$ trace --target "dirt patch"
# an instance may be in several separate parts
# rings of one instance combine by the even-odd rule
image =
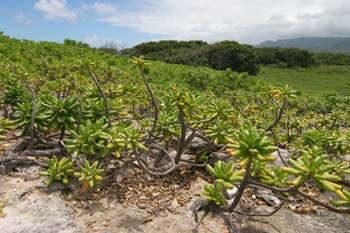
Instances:
[[[131,173],[125,176],[124,180],[119,180],[119,184],[91,193],[87,196],[81,196],[77,199],[77,193],[48,193],[41,189],[26,192],[36,186],[42,185],[43,179],[39,176],[36,166],[12,174],[8,176],[0,176],[0,201],[8,201],[3,210],[6,215],[0,218],[0,228],[2,233],[25,233],[29,232],[38,233],[76,233],[85,232],[90,233],[95,232],[108,233],[113,232],[124,233],[141,232],[168,233],[224,233],[228,231],[223,219],[219,216],[209,213],[198,226],[192,214],[189,209],[193,202],[201,196],[202,185],[206,182],[201,178],[193,174],[177,174],[175,181],[170,178],[150,179],[139,173]],[[314,207],[315,211],[305,214],[297,214],[286,208],[281,209],[278,213],[268,218],[250,218],[236,215],[236,221],[238,228],[237,232],[248,233],[300,233],[305,232],[320,233],[350,233],[350,220],[348,216],[336,214]],[[144,179],[131,181],[133,176],[139,177],[144,176]],[[257,207],[264,211],[267,206],[262,205]],[[199,212],[199,218],[203,217],[204,212]],[[147,208],[140,208],[144,204]],[[22,197],[22,193],[28,193]],[[152,205],[147,203],[157,203]]]

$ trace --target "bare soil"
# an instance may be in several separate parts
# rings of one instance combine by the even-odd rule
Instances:
[[[190,210],[193,203],[201,197],[202,188],[207,178],[201,172],[190,169],[183,169],[163,178],[152,178],[135,168],[126,168],[115,162],[108,168],[105,181],[92,191],[85,193],[80,192],[79,184],[72,183],[73,190],[62,190],[62,186],[58,185],[47,188],[43,186],[44,178],[39,175],[41,168],[37,166],[18,167],[16,171],[6,175],[0,175],[0,233],[90,233],[94,232],[103,233],[149,233],[224,233],[229,232],[222,217],[212,213],[205,215],[203,211],[199,212],[199,220],[204,216],[200,224],[196,223],[193,214]],[[285,206],[273,216],[266,218],[255,218],[243,216],[235,216],[234,221],[237,226],[237,232],[246,233],[339,233],[350,233],[350,216],[335,214],[306,202],[300,201]],[[255,212],[259,210],[263,212],[271,208],[263,199],[253,198],[252,193],[247,192],[242,202],[242,207]]]
[[[131,232],[174,233],[190,233],[194,232],[205,233],[222,233],[229,232],[222,218],[211,213],[206,216],[198,227],[190,210],[191,203],[200,197],[202,185],[206,182],[202,178],[198,177],[185,185],[171,196],[168,192],[170,184],[166,184],[165,179],[146,181],[138,180],[139,191],[133,186],[137,184],[132,184],[118,196],[114,192],[95,191],[84,195],[77,192],[48,192],[44,189],[32,187],[42,187],[43,178],[38,175],[39,167],[30,167],[6,176],[0,176],[0,200],[7,202],[3,210],[5,215],[0,220],[0,228],[2,233],[52,233],[109,232],[127,233]],[[255,232],[268,233],[281,232],[285,233],[304,232],[322,232],[327,233],[334,232],[345,233],[350,232],[350,217],[336,214],[312,206],[312,211],[302,214],[295,213],[288,208],[284,208],[272,217],[266,218],[257,218],[237,217],[237,224],[241,232]],[[157,204],[147,206],[148,201],[155,201],[151,198],[159,199]],[[145,191],[149,189],[153,190],[153,196]],[[187,193],[186,200],[180,198]],[[263,205],[258,207],[262,209],[269,207]],[[124,196],[130,196],[127,201]],[[163,189],[165,193],[158,193]],[[124,190],[121,184],[120,190]],[[175,179],[173,186],[177,183]],[[203,211],[199,216],[203,216]]]

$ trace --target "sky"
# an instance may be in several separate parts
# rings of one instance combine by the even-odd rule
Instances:
[[[1,0],[0,5],[0,31],[7,35],[21,39],[42,40],[61,42],[67,38],[85,42],[96,47],[112,42],[121,47],[129,47],[145,41],[168,39],[185,40],[202,40],[212,42],[223,40],[235,40],[242,43],[257,44],[263,41],[289,38],[319,36],[323,37],[334,36],[350,37],[350,0],[97,0]]]

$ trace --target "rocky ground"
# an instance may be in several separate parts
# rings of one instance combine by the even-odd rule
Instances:
[[[143,180],[138,180],[128,188],[120,184],[119,190],[127,189],[119,195],[109,190],[105,192],[102,190],[83,195],[78,192],[64,191],[49,192],[42,187],[43,178],[38,175],[39,167],[30,167],[6,176],[0,176],[0,202],[5,202],[2,215],[0,215],[0,228],[2,233],[53,233],[108,232],[129,233],[133,232],[172,233],[207,233],[211,232],[218,233],[228,232],[222,218],[210,213],[206,216],[198,227],[190,210],[191,204],[200,197],[202,185],[206,182],[200,177],[196,177],[172,195],[167,194],[168,198],[162,197],[161,188],[166,193],[168,189],[165,181],[159,182]],[[273,233],[277,232],[290,233],[306,232],[315,233],[325,233],[336,232],[343,233],[350,232],[350,217],[331,213],[315,207],[304,205],[305,214],[297,214],[289,208],[283,208],[276,214],[267,218],[254,218],[240,217],[236,218],[239,228],[238,232],[266,232]],[[158,199],[159,205],[152,204],[146,205],[148,199],[154,202],[151,198]],[[299,203],[292,203],[292,207],[298,208]],[[141,190],[134,190],[137,182]],[[147,188],[151,189],[151,193],[146,193]],[[181,199],[185,192],[189,195]],[[258,208],[268,208],[265,204]],[[203,216],[204,212],[200,212],[199,217]]]
[[[134,232],[171,233],[224,233],[228,231],[223,218],[213,213],[208,213],[199,224],[196,223],[193,214],[190,210],[193,203],[201,197],[202,188],[207,178],[200,172],[189,169],[180,170],[171,175],[161,178],[153,178],[136,169],[125,168],[115,161],[106,169],[106,181],[94,190],[86,193],[82,194],[78,185],[73,183],[70,187],[74,190],[62,190],[62,186],[58,184],[46,188],[43,184],[44,178],[39,175],[41,168],[37,166],[30,166],[18,167],[15,172],[0,175],[0,233],[90,233],[94,232],[103,233],[130,233]],[[284,206],[281,210],[271,217],[263,218],[256,218],[241,216],[234,217],[238,232],[245,233],[329,233],[335,232],[344,233],[350,233],[350,217],[329,212],[301,200]],[[271,209],[267,203],[279,201],[270,193],[251,193],[247,192],[242,202],[244,208],[263,212]],[[4,153],[6,145],[1,145],[0,154]],[[199,214],[199,220],[205,215],[203,210]]]

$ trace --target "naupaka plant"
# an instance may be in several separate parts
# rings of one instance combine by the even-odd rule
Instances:
[[[93,157],[104,157],[108,155],[111,148],[107,145],[109,138],[110,140],[110,135],[107,133],[108,129],[107,125],[102,118],[94,123],[89,120],[80,125],[78,133],[74,130],[70,130],[71,138],[65,139],[66,147],[72,154],[74,158],[78,158],[80,154]]]
[[[214,169],[208,165],[207,167],[210,173],[215,177],[216,181],[214,185],[216,188],[205,186],[204,193],[208,201],[214,200],[217,203],[221,203],[219,209],[224,210],[226,212],[233,212],[238,205],[247,187],[253,179],[252,172],[252,166],[254,161],[270,162],[274,160],[274,157],[270,155],[277,149],[269,139],[265,136],[264,132],[259,132],[255,127],[243,127],[235,134],[233,139],[230,138],[226,139],[230,142],[229,147],[226,151],[228,153],[232,156],[238,158],[239,170],[236,170],[232,161],[226,164],[222,162],[217,162]],[[238,190],[233,194],[229,194],[229,190],[231,190],[238,185]],[[218,199],[219,195],[217,193],[219,190],[225,201]]]
[[[13,122],[13,121],[8,120],[6,119],[0,118],[0,140],[5,140],[7,136],[3,135],[10,131],[15,129],[16,127]]]
[[[56,181],[60,181],[64,184],[67,185],[69,182],[69,177],[73,175],[74,171],[73,166],[73,162],[71,161],[66,157],[64,157],[59,160],[56,155],[52,157],[52,158],[47,161],[48,165],[48,169],[45,171],[40,173],[40,175],[48,177],[44,184],[49,185]]]
[[[80,168],[80,172],[75,172],[74,175],[76,177],[83,183],[81,191],[84,192],[86,192],[87,191],[89,187],[94,187],[97,181],[98,182],[102,181],[103,177],[101,176],[104,172],[104,169],[98,168],[98,161],[96,161],[91,164],[90,163],[88,160],[85,160],[84,166],[81,166]]]
[[[248,213],[243,212],[237,208],[247,188],[252,187],[270,190],[281,195],[299,195],[329,210],[341,213],[350,213],[350,209],[345,209],[342,207],[350,207],[350,192],[340,182],[342,178],[337,168],[342,168],[343,174],[347,173],[349,168],[348,164],[340,163],[336,161],[316,148],[305,150],[296,159],[288,158],[288,166],[280,167],[272,164],[274,157],[270,154],[277,150],[270,139],[265,136],[264,130],[260,131],[253,127],[241,127],[230,141],[229,148],[225,151],[233,157],[231,161],[226,163],[221,161],[217,162],[214,167],[207,165],[208,172],[215,178],[214,184],[210,185],[205,185],[203,193],[209,203],[215,203],[211,208],[224,213],[238,213],[246,215],[250,215],[269,216],[274,213],[284,204],[283,200],[280,206],[275,207],[272,212],[264,214]],[[302,190],[302,187],[309,182],[314,182],[319,189],[333,192],[340,198],[336,200],[330,200],[328,204],[320,201],[309,195]],[[237,161],[238,165],[235,166],[233,160]]]
[[[43,100],[42,104],[47,110],[48,122],[48,126],[54,129],[60,130],[60,135],[59,140],[63,140],[65,135],[65,130],[72,130],[76,124],[79,113],[79,104],[77,98],[74,96],[68,97],[64,99],[59,99],[53,95],[51,98],[47,97]]]
[[[31,130],[33,113],[33,108],[35,111],[36,115],[34,119],[34,130],[36,135],[39,132],[43,132],[47,131],[47,127],[49,120],[50,116],[46,113],[46,109],[42,107],[42,102],[38,101],[35,106],[36,108],[34,109],[33,103],[29,102],[25,102],[19,103],[15,106],[14,121],[18,128],[23,128],[22,133],[23,136],[27,136],[29,135]]]
[[[0,89],[2,96],[0,103],[11,119],[13,109],[16,122],[26,132],[21,136],[12,136],[20,141],[35,135],[35,146],[21,154],[27,160],[27,155],[46,156],[51,159],[52,163],[44,175],[55,180],[64,182],[73,179],[71,168],[76,172],[75,176],[83,182],[83,192],[102,179],[103,169],[111,162],[128,165],[134,165],[153,176],[166,176],[181,166],[196,167],[207,167],[209,174],[215,178],[212,184],[204,186],[204,194],[215,210],[227,213],[252,214],[242,211],[238,207],[250,187],[269,189],[284,200],[289,196],[298,195],[326,208],[341,213],[350,213],[343,207],[349,207],[349,190],[342,182],[350,169],[344,155],[349,154],[349,142],[348,133],[350,110],[350,98],[338,97],[333,94],[314,98],[300,96],[289,86],[279,87],[273,86],[269,87],[246,74],[234,73],[228,70],[224,72],[179,66],[155,62],[152,66],[142,57],[132,58],[133,68],[127,64],[128,60],[87,48],[61,45],[45,42],[38,44],[28,41],[18,41],[0,35]],[[330,204],[313,199],[305,190],[316,185],[317,189],[336,193]],[[285,159],[283,167],[275,165],[275,158],[280,151],[277,147],[293,153]],[[51,143],[63,129],[66,133],[62,134],[65,143]],[[52,158],[51,148],[60,150],[59,159]],[[226,162],[216,160],[224,156]],[[72,158],[62,162],[61,157]],[[0,128],[1,136],[7,132]],[[244,127],[240,125],[252,125],[255,127]],[[7,162],[0,158],[1,165]],[[115,169],[108,169],[112,174]]]

